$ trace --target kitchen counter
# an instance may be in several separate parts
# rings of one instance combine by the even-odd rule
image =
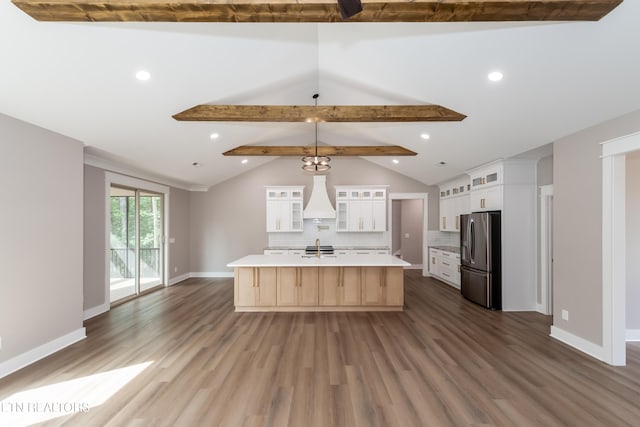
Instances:
[[[460,255],[460,247],[456,246],[446,246],[442,245],[440,246],[429,246],[429,248],[437,249],[442,251],[454,253],[458,255]]]
[[[321,257],[288,254],[284,255],[248,255],[226,265],[234,268],[234,303],[236,311],[402,311],[404,304],[404,267],[411,264],[396,257],[388,255],[325,255]]]
[[[315,256],[308,255],[304,256],[298,255],[249,255],[227,264],[227,267],[324,267],[364,267],[368,266],[383,267],[397,267],[410,266],[411,264],[399,258],[389,255],[379,255],[373,254],[365,257],[356,255],[325,255],[319,258]]]

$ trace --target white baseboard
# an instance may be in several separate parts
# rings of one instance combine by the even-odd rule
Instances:
[[[234,272],[191,272],[189,277],[198,278],[233,278],[234,276]]]
[[[26,352],[12,358],[4,362],[0,363],[0,379],[27,366],[81,340],[86,338],[86,332],[84,326],[72,332],[46,343]]]
[[[83,320],[87,320],[94,317],[106,312],[110,310],[110,303],[106,303],[101,305],[93,307],[84,311],[83,316]]]
[[[626,332],[626,341],[629,342],[636,342],[640,341],[640,329],[627,329]]]
[[[186,273],[181,275],[170,279],[168,283],[168,286],[172,286],[180,282],[190,278],[192,277],[191,273]]]
[[[566,344],[599,360],[604,361],[604,351],[602,346],[593,343],[557,327],[552,325],[551,328],[550,336]]]

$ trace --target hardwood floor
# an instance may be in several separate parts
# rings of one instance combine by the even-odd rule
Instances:
[[[406,306],[403,313],[234,313],[232,279],[193,279],[115,307],[109,313],[86,322],[88,338],[0,381],[0,399],[7,399],[12,394],[66,381],[64,389],[70,388],[74,380],[150,362],[103,403],[84,412],[47,420],[44,425],[94,426],[148,425],[301,426],[430,426],[498,425],[503,426],[609,426],[638,425],[640,418],[640,345],[628,345],[628,367],[614,368],[583,355],[549,337],[550,318],[534,313],[491,312],[464,300],[456,290],[432,279],[421,278],[414,269],[405,278]],[[49,400],[87,399],[96,388],[85,384],[76,393],[53,396]]]

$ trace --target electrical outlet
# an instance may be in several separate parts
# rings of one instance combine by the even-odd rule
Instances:
[[[562,319],[566,321],[570,320],[569,319],[569,314],[568,310],[563,309],[562,312]]]
[[[174,272],[178,272],[178,268],[176,265],[174,268]]]
[[[409,233],[405,233],[404,236],[405,239],[409,239],[410,238],[410,234]]]

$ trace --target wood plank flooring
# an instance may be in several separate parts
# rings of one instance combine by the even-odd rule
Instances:
[[[534,313],[491,312],[462,299],[458,291],[432,279],[419,277],[418,271],[407,271],[405,280],[406,306],[403,313],[234,313],[232,279],[193,279],[118,306],[104,315],[86,322],[88,338],[0,381],[0,401],[18,392],[148,362],[153,362],[107,400],[85,412],[47,420],[43,425],[88,426],[198,426],[489,426],[626,426],[640,424],[640,344],[628,345],[628,367],[610,368],[548,337],[551,318]]]

